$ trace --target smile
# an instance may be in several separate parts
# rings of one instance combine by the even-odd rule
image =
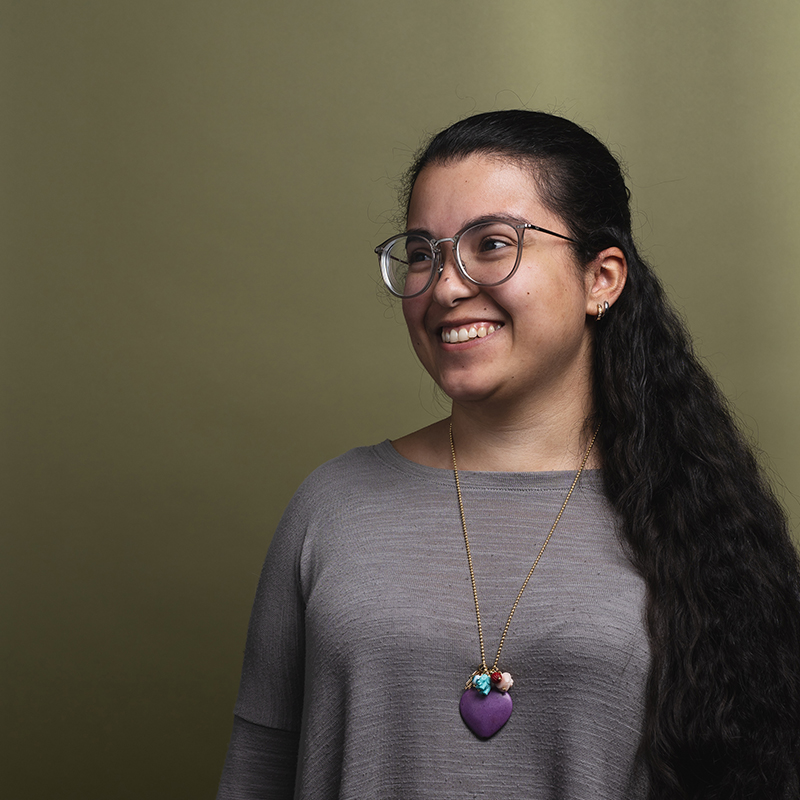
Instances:
[[[500,329],[504,325],[500,323],[475,322],[468,325],[450,328],[443,328],[441,332],[441,338],[444,343],[455,343],[466,342],[472,339],[485,337]]]

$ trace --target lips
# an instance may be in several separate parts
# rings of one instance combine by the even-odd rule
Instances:
[[[484,338],[494,333],[502,327],[504,323],[494,322],[477,321],[459,325],[451,326],[443,326],[441,330],[441,338],[444,343],[461,343],[478,338]]]

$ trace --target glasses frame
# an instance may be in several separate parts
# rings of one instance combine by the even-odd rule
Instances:
[[[403,299],[413,298],[425,293],[442,273],[444,268],[444,260],[440,244],[447,242],[451,243],[457,267],[461,276],[467,281],[477,286],[490,287],[501,285],[512,278],[520,264],[525,230],[533,230],[565,240],[575,244],[580,244],[577,240],[565,235],[546,229],[528,222],[517,222],[500,217],[490,217],[467,225],[451,237],[432,239],[421,234],[405,233],[394,235],[375,248],[374,252],[378,255],[381,274],[385,285],[393,295]],[[464,234],[474,228],[495,223],[503,223],[517,230],[517,252],[514,265],[507,276],[501,280],[493,283],[484,283],[471,277],[464,266],[459,249],[459,243]],[[429,278],[423,289],[408,295],[397,292],[391,284],[389,277],[390,250],[394,243],[409,236],[413,236],[427,242],[430,246],[433,256]]]

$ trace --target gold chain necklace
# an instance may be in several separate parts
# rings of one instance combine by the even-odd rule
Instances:
[[[449,427],[449,436],[461,522],[466,550],[477,621],[481,660],[481,666],[472,673],[467,680],[460,702],[460,711],[465,723],[476,736],[483,739],[489,738],[499,731],[508,720],[513,709],[513,704],[508,692],[513,684],[510,674],[499,670],[500,657],[512,619],[525,589],[549,542],[564,512],[587,462],[599,431],[599,424],[590,441],[574,479],[559,511],[516,597],[504,626],[493,665],[489,668],[486,662],[483,631],[474,570],[466,523],[451,420]]]

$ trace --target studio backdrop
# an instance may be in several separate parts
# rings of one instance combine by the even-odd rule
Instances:
[[[446,406],[412,356],[397,303],[380,288],[373,248],[401,225],[396,195],[404,168],[427,135],[473,112],[519,107],[554,111],[594,130],[627,165],[638,238],[694,332],[700,354],[739,411],[796,523],[800,516],[800,375],[797,368],[800,339],[800,96],[800,5],[796,1],[592,0],[397,0],[166,0],[5,0],[0,9],[2,76],[2,519],[2,747],[4,797],[70,800],[213,798],[229,734],[250,603],[272,531],[293,491],[312,468],[352,447],[402,435],[445,415]]]

